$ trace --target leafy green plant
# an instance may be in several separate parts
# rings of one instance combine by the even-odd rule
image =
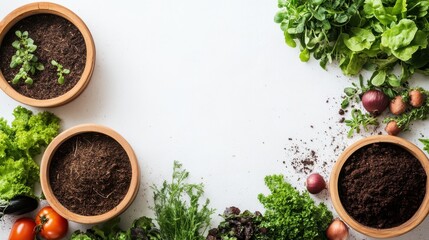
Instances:
[[[370,82],[375,87],[387,86],[387,90],[404,85],[415,72],[429,74],[429,53],[428,44],[429,30],[428,26],[429,18],[429,0],[356,0],[278,0],[279,10],[274,18],[284,33],[286,44],[292,47],[298,45],[295,41],[299,42],[301,53],[299,57],[303,61],[308,61],[311,53],[315,59],[320,59],[320,65],[325,68],[328,62],[338,61],[340,67],[345,75],[356,75],[364,68],[373,72]],[[392,70],[397,66],[403,70],[396,76]]]
[[[64,67],[55,60],[51,60],[51,64],[56,67],[57,67],[57,71],[58,81],[59,84],[64,84],[65,79],[64,75],[68,75],[70,72],[70,70],[68,69],[62,68]]]
[[[347,136],[352,137],[354,132],[359,133],[360,133],[361,129],[362,126],[366,132],[367,130],[368,132],[368,126],[373,125],[371,126],[376,126],[380,125],[376,118],[368,113],[363,114],[361,110],[357,109],[352,109],[351,115],[352,119],[345,120],[346,126],[350,127],[350,129]]]
[[[235,240],[239,239],[254,240],[269,240],[267,233],[267,229],[259,227],[263,218],[262,214],[257,211],[253,213],[247,210],[241,212],[239,208],[235,207],[228,207],[221,216],[223,219],[216,228],[210,230],[206,240],[228,240],[226,239]]]
[[[185,182],[189,175],[189,172],[183,170],[181,164],[176,161],[174,163],[173,174],[171,182],[164,181],[161,187],[153,186],[154,194],[154,203],[155,219],[158,223],[162,239],[189,240],[201,240],[205,239],[203,234],[209,226],[211,218],[210,216],[215,212],[207,206],[210,204],[208,199],[200,206],[200,199],[204,193],[202,184],[190,184]]]
[[[36,155],[40,153],[42,148],[47,146],[54,137],[58,134],[60,126],[60,119],[53,114],[48,112],[42,112],[35,115],[29,110],[22,107],[18,107],[12,112],[15,118],[10,127],[4,118],[0,118],[0,183],[0,201],[9,201],[15,197],[20,195],[29,196],[34,196],[33,188],[35,183],[39,180],[39,167],[33,159]]]
[[[146,217],[141,217],[133,221],[132,226],[126,230],[122,230],[119,226],[120,218],[115,218],[101,225],[97,225],[83,232],[79,230],[75,231],[72,235],[70,239],[73,240],[102,240],[106,239],[113,240],[161,240],[158,230],[155,225],[150,218]]]
[[[16,49],[16,53],[12,57],[10,65],[11,68],[15,68],[20,66],[19,72],[15,76],[12,81],[13,84],[17,84],[22,78],[25,83],[30,85],[34,82],[30,75],[34,75],[37,70],[41,71],[44,70],[44,66],[42,63],[38,62],[38,58],[34,54],[37,48],[35,44],[33,39],[29,38],[27,31],[22,32],[18,30],[14,34],[19,38],[11,44]]]
[[[266,210],[260,226],[265,227],[268,231],[268,235],[269,239],[283,239],[306,240],[313,240],[326,239],[325,232],[332,220],[333,216],[332,214],[323,203],[316,205],[307,192],[301,193],[290,184],[284,181],[284,175],[271,175],[265,177],[265,183],[271,192],[268,196],[259,193],[258,198]]]

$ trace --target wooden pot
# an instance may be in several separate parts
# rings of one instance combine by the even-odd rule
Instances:
[[[9,84],[1,72],[0,73],[0,88],[8,95],[15,100],[27,105],[37,107],[54,107],[63,105],[71,101],[81,94],[88,84],[91,78],[95,64],[95,45],[91,33],[83,21],[74,13],[70,10],[60,5],[46,2],[35,2],[37,3],[32,3],[19,7],[7,15],[0,23],[0,46],[7,32],[19,21],[27,17],[38,14],[51,14],[56,15],[68,20],[78,28],[84,38],[86,49],[86,61],[84,69],[80,79],[75,86],[63,95],[49,99],[42,99],[44,100],[30,98],[19,93]]]
[[[370,237],[379,238],[390,238],[404,234],[410,231],[420,224],[425,218],[429,212],[429,161],[425,154],[415,145],[404,139],[398,137],[386,135],[379,135],[375,136],[371,136],[360,140],[348,147],[340,156],[334,166],[330,176],[329,189],[333,206],[342,220],[348,225],[355,230]],[[379,229],[366,226],[358,222],[349,215],[343,206],[339,196],[338,185],[340,172],[344,164],[355,151],[367,145],[374,143],[381,143],[381,142],[394,144],[399,146],[406,150],[419,160],[427,175],[426,184],[426,192],[423,200],[420,206],[414,215],[406,222],[398,226],[391,228]]]
[[[42,190],[49,204],[55,211],[68,220],[85,224],[94,224],[104,222],[117,216],[128,208],[136,197],[140,183],[140,173],[137,158],[132,148],[129,144],[123,137],[113,130],[107,127],[95,124],[85,124],[76,126],[65,131],[58,135],[48,146],[42,157],[40,169],[40,179]],[[57,149],[67,140],[74,136],[90,132],[100,133],[109,136],[118,142],[125,151],[131,164],[131,180],[129,188],[126,194],[117,206],[109,211],[99,215],[89,216],[80,215],[69,210],[60,203],[52,190],[49,178],[50,165],[53,157]]]

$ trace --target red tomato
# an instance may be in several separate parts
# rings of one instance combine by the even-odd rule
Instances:
[[[55,240],[63,238],[67,234],[68,228],[68,221],[56,212],[50,206],[46,206],[39,211],[36,217],[35,221],[38,227],[41,225],[39,235],[48,240]]]
[[[16,221],[12,227],[9,237],[9,240],[34,240],[35,238],[35,230],[36,224],[33,219],[29,218],[21,218]]]

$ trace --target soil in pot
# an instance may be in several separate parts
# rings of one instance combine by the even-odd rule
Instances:
[[[61,204],[69,210],[77,214],[88,216],[93,216],[105,213],[116,207],[125,196],[129,188],[132,176],[131,164],[128,156],[126,152],[118,142],[112,138],[104,134],[93,132],[88,132],[71,137],[60,145],[52,158],[49,169],[49,179],[53,193]]]
[[[383,229],[398,226],[411,218],[419,208],[424,198],[426,190],[426,174],[419,160],[410,153],[401,147],[397,145],[389,143],[373,143],[362,148],[353,153],[345,163],[340,173],[338,187],[340,199],[345,209],[352,218],[364,225],[375,228]]]
[[[37,14],[25,18],[16,23],[8,32],[5,36],[0,47],[0,69],[8,82],[16,91],[25,96],[36,99],[51,99],[62,95],[74,87],[80,79],[85,67],[86,57],[86,47],[84,39],[78,28],[69,21],[59,16],[51,14]],[[32,85],[25,84],[23,80],[16,84],[12,84],[12,80],[19,71],[20,67],[10,68],[11,59],[17,50],[11,44],[18,39],[15,33],[18,29],[22,32],[27,31],[37,48],[34,54],[38,57],[38,61],[43,64],[45,69],[41,71],[37,71],[31,77],[34,81]],[[57,68],[51,64],[51,60],[54,60],[61,64],[65,69],[69,69],[70,73],[65,76],[64,84],[58,84]]]

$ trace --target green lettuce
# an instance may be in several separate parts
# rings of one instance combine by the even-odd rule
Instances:
[[[58,133],[60,126],[60,119],[53,114],[48,112],[42,112],[35,115],[29,110],[19,106],[12,111],[15,118],[10,127],[4,118],[0,118],[0,200],[7,201],[18,195],[34,196],[33,188],[39,177],[39,167],[34,160],[35,156],[41,153],[42,148],[47,146]]]

